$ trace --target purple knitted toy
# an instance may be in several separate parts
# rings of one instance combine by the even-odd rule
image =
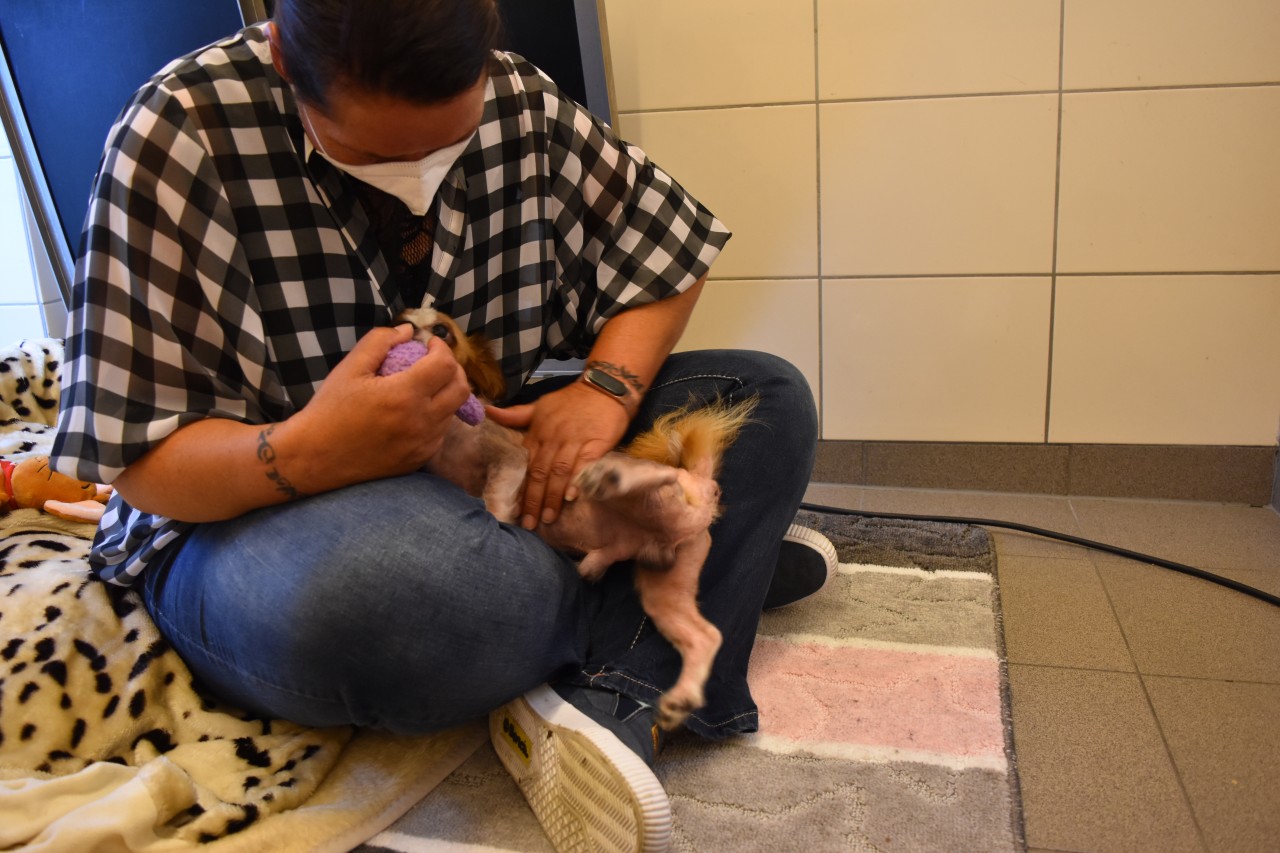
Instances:
[[[411,340],[392,347],[377,374],[383,376],[391,375],[405,370],[428,353],[428,346],[416,340]],[[467,424],[477,425],[485,419],[484,405],[472,393],[457,411],[457,416]]]

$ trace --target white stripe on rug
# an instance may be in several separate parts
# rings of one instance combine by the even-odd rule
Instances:
[[[838,638],[824,635],[797,633],[771,635],[769,639],[800,645],[815,645],[836,648],[877,650],[936,656],[949,656],[998,661],[999,657],[995,650],[983,648],[958,646],[944,646],[855,638]]]
[[[959,771],[974,769],[982,769],[1003,773],[1007,772],[1008,762],[1004,755],[958,755],[891,747],[833,742],[799,741],[763,734],[743,735],[743,743],[770,753],[787,755],[808,754],[821,757],[880,764],[903,763],[919,763]]]
[[[479,844],[460,843],[435,838],[421,837],[386,830],[365,843],[370,846],[392,850],[402,853],[520,853],[520,851]]]
[[[928,579],[937,578],[968,580],[982,582],[989,585],[995,582],[992,575],[983,572],[948,570],[939,570],[933,571],[910,567],[893,567],[870,564],[842,563],[838,567],[838,571],[843,574],[873,573],[915,576]]]

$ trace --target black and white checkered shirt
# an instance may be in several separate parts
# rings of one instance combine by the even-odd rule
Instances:
[[[56,469],[88,481],[108,482],[177,428],[209,416],[254,424],[280,422],[304,406],[333,367],[369,329],[389,324],[404,305],[352,180],[308,148],[291,90],[273,68],[263,29],[252,27],[164,68],[132,99],[111,131],[90,203],[74,290],[59,430],[53,452]],[[605,320],[624,308],[675,295],[703,276],[729,235],[724,226],[640,151],[618,139],[519,56],[496,54],[479,130],[440,190],[427,292],[469,332],[482,332],[495,343],[509,386],[517,389],[546,357],[584,356]],[[99,577],[127,586],[190,526],[134,510],[115,496],[107,507],[90,560]]]

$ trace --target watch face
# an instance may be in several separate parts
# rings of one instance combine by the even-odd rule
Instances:
[[[585,380],[615,396],[620,397],[626,396],[627,390],[626,386],[619,380],[595,368],[587,370],[584,374]]]

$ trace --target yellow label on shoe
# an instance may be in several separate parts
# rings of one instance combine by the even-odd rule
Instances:
[[[531,741],[509,713],[504,713],[501,722],[501,727],[503,735],[502,741],[506,744],[528,765],[531,760]]]

